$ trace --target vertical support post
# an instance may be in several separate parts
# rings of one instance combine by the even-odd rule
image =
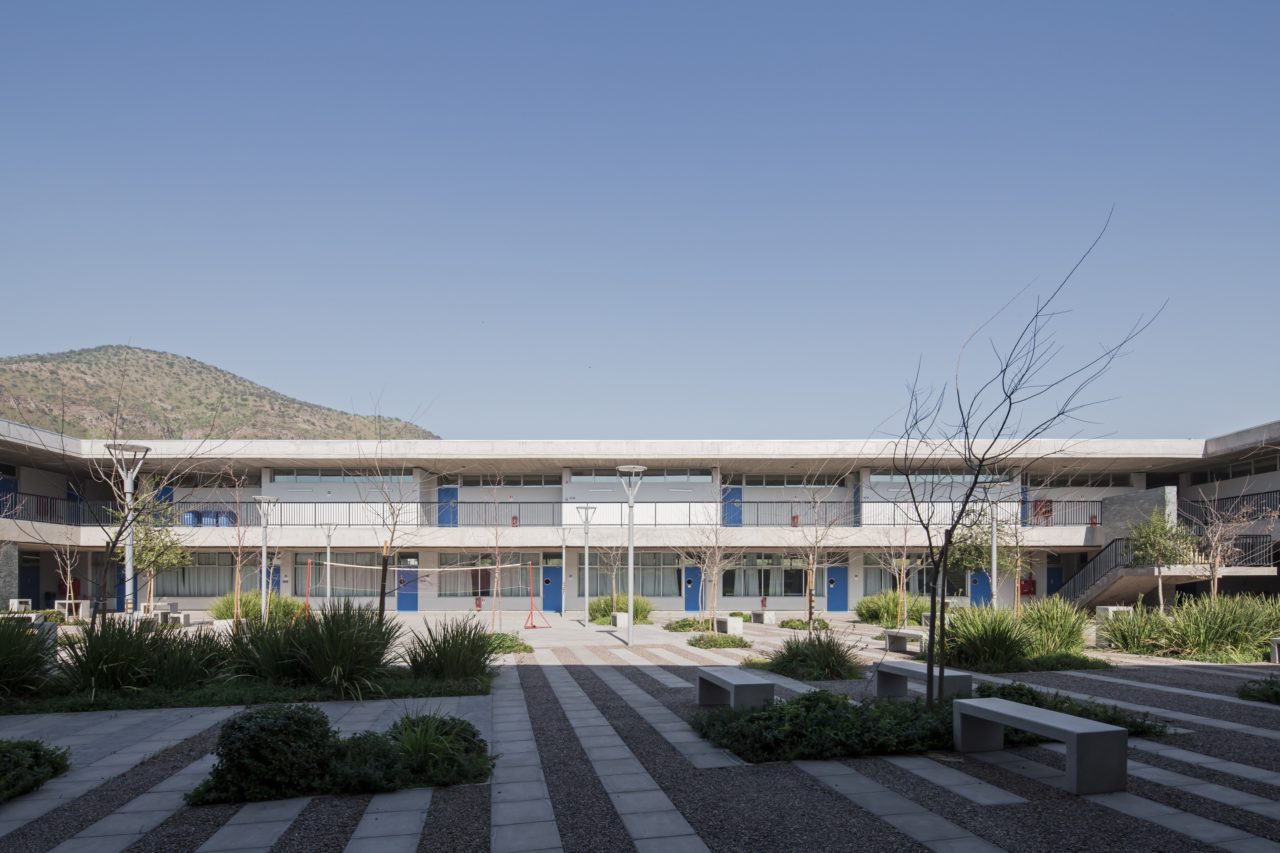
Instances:
[[[997,560],[998,562],[996,504],[991,502],[991,538],[990,553],[991,571],[992,603],[993,609],[999,609],[999,593]]]

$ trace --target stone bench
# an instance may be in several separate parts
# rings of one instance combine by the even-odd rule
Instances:
[[[1270,659],[1272,664],[1280,664],[1280,637],[1274,637],[1270,639],[1271,649],[1271,654]]]
[[[915,661],[896,661],[884,660],[876,666],[875,689],[877,697],[904,698],[908,696],[908,682],[915,681],[923,683],[927,681],[927,664]],[[940,687],[934,692],[941,697],[968,697],[972,695],[972,675],[964,671],[947,669],[943,672],[940,684],[935,666],[935,683]]]
[[[190,611],[173,611],[162,611],[158,614],[161,624],[176,624],[185,627],[191,626],[191,617],[192,615]]]
[[[8,602],[8,610],[16,612],[32,611],[32,599],[12,598]]]
[[[718,616],[714,620],[714,628],[715,632],[733,636],[743,636],[743,621],[740,617]]]
[[[910,629],[886,629],[884,632],[885,650],[889,652],[907,653],[908,643],[914,641],[923,642],[927,634],[921,631]]]
[[[699,705],[728,705],[733,708],[756,708],[768,706],[774,699],[774,684],[739,667],[700,667],[697,671],[697,697]]]
[[[964,753],[1003,750],[1005,727],[1011,727],[1066,744],[1066,789],[1077,795],[1117,792],[1126,790],[1128,732],[1123,728],[1054,711],[998,698],[958,699],[953,703],[953,733],[956,751]]]
[[[772,625],[777,624],[777,618],[775,612],[759,610],[751,612],[752,620],[753,624],[759,624]]]

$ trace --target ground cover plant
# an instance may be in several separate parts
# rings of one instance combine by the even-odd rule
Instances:
[[[845,640],[829,631],[819,631],[808,635],[787,637],[781,648],[771,652],[764,658],[750,660],[746,665],[767,670],[803,681],[844,680],[862,678],[865,668],[854,653],[853,648]]]
[[[69,770],[69,750],[51,747],[37,740],[0,740],[0,803],[37,789],[51,779]]]
[[[219,759],[209,776],[186,797],[191,805],[260,801],[310,795],[376,793],[408,787],[440,786],[485,781],[493,768],[486,744],[472,724],[456,718],[428,714],[402,716],[386,734],[367,732],[340,739],[321,710],[311,705],[275,705],[239,713],[222,727],[215,752]]]
[[[684,617],[668,622],[663,626],[665,630],[675,632],[711,631],[714,628],[710,619],[698,619],[691,617]]]
[[[54,633],[32,624],[28,619],[0,619],[0,698],[25,695],[32,693],[41,687],[51,675],[55,655]]]
[[[929,709],[921,699],[868,699],[856,704],[842,696],[818,689],[759,709],[717,708],[698,712],[691,721],[692,728],[705,738],[748,761],[821,760],[872,755],[914,754],[953,748],[951,699],[939,700]],[[981,688],[978,695],[992,695],[1094,719],[1124,727],[1134,736],[1158,736],[1167,730],[1164,725],[1146,715],[1134,715],[1111,706],[1079,702],[1016,684]],[[1006,741],[1011,744],[1034,742],[1034,737],[1006,729]]]
[[[489,634],[489,640],[490,650],[496,655],[512,653],[528,653],[533,651],[533,647],[526,642],[515,633],[507,633],[495,632]]]
[[[496,656],[490,635],[477,620],[468,617],[455,620],[447,620],[434,627],[428,623],[425,628],[427,634],[414,637],[405,649],[404,658],[411,672],[418,676],[450,680],[481,679],[489,676]]]
[[[878,624],[884,627],[897,627],[897,618],[899,601],[897,590],[884,590],[878,593],[860,599],[854,608],[860,622]],[[921,625],[923,620],[923,614],[928,610],[928,599],[922,596],[908,595],[906,605],[906,624]]]
[[[268,622],[290,621],[298,617],[304,610],[303,602],[291,596],[268,595]],[[261,621],[261,594],[257,591],[245,591],[240,594],[241,619]],[[228,620],[234,618],[234,598],[232,594],[227,594],[214,600],[209,609],[210,618],[217,620]]]
[[[1270,676],[1264,679],[1247,681],[1238,689],[1238,694],[1241,698],[1280,704],[1280,677]]]
[[[628,609],[627,595],[623,594],[615,597],[607,596],[591,599],[588,612],[590,620],[593,624],[607,625],[611,624],[613,612],[626,613]],[[636,594],[634,604],[634,615],[636,624],[652,624],[650,617],[653,609],[651,601],[643,596]]]
[[[795,618],[780,620],[779,627],[795,630],[808,630],[811,628],[814,630],[828,630],[830,627],[829,623],[824,618],[814,618],[812,624],[803,619]]]
[[[743,619],[746,622],[751,622],[753,618],[751,612],[734,611],[729,613],[729,617],[735,617]]]
[[[751,642],[740,636],[716,633],[699,633],[687,640],[688,645],[705,649],[728,648],[751,648]]]
[[[1115,613],[1100,625],[1099,636],[1114,647],[1128,653],[1227,663],[1259,662],[1268,659],[1270,637],[1280,635],[1280,597],[1248,594],[1208,597],[1182,597],[1163,613],[1139,601],[1132,611]]]

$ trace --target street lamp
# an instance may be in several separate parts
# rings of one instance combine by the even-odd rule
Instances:
[[[634,617],[634,518],[635,498],[646,467],[641,465],[621,465],[616,469],[628,498],[628,583],[627,587],[628,601],[627,645],[632,646]]]
[[[590,522],[597,508],[588,505],[576,507],[582,519],[584,532],[584,628],[590,628],[589,604],[590,598],[589,551],[589,540]]]
[[[262,521],[262,540],[261,544],[260,575],[261,617],[264,626],[267,621],[268,603],[268,577],[270,570],[268,563],[268,513],[271,505],[278,502],[279,498],[274,496],[255,495],[253,499],[259,506],[259,510]]]
[[[150,448],[144,445],[123,443],[110,443],[105,446],[121,476],[124,490],[125,508],[124,554],[125,558],[125,612],[131,612],[135,609],[136,589],[136,580],[134,562],[134,512],[133,501],[136,477]]]

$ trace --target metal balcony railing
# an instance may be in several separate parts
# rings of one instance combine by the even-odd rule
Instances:
[[[1139,559],[1135,560],[1130,538],[1118,538],[1109,543],[1063,584],[1058,593],[1069,600],[1076,600],[1086,591],[1114,570],[1130,567],[1141,568],[1152,567],[1152,562]],[[1234,537],[1231,550],[1237,555],[1232,564],[1238,566],[1270,566],[1272,559],[1272,541],[1270,536],[1252,534]],[[1201,542],[1197,542],[1174,564],[1194,566],[1207,566],[1208,560]]]

